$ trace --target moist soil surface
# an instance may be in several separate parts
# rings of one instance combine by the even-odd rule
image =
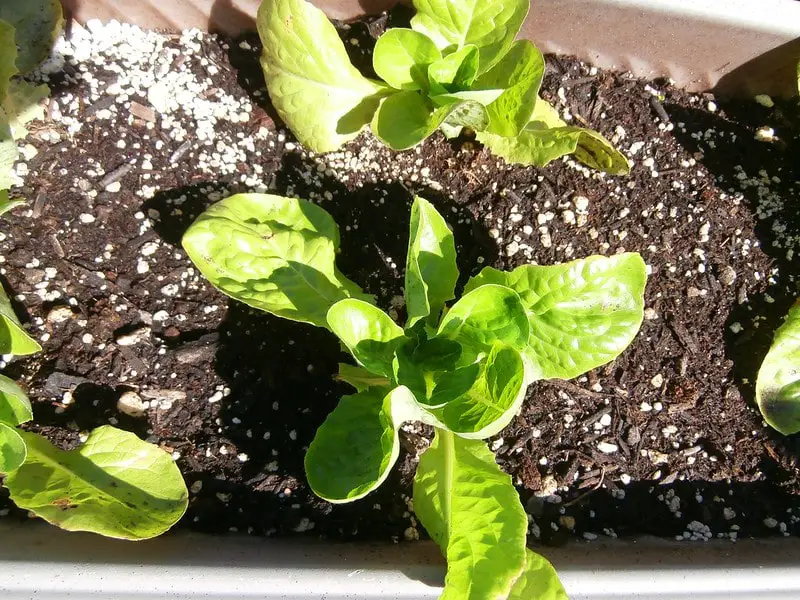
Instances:
[[[553,264],[595,254],[640,251],[650,268],[644,323],[635,341],[617,360],[574,381],[537,382],[530,387],[523,409],[501,436],[489,441],[502,468],[511,474],[531,518],[530,537],[555,545],[571,539],[648,534],[695,539],[798,534],[798,436],[783,437],[766,427],[752,401],[755,376],[776,328],[796,295],[794,256],[800,227],[791,199],[800,197],[796,105],[778,102],[770,109],[749,100],[728,102],[592,67],[566,57],[548,56],[543,93],[571,123],[591,126],[610,138],[634,163],[629,178],[600,175],[566,158],[542,168],[507,165],[466,136],[449,142],[438,133],[411,152],[392,153],[366,133],[338,152],[317,156],[299,146],[270,106],[258,64],[258,36],[232,40],[191,31],[167,36],[114,25],[72,29],[38,77],[51,85],[53,95],[44,120],[31,125],[17,194],[30,200],[7,217],[0,230],[0,274],[22,320],[44,348],[40,354],[8,363],[3,371],[26,386],[34,403],[35,429],[67,449],[76,446],[88,430],[109,423],[134,432],[172,453],[191,490],[188,513],[177,527],[199,531],[395,540],[424,536],[408,506],[417,455],[427,446],[430,431],[415,425],[404,426],[400,461],[380,490],[353,504],[333,505],[315,498],[303,478],[303,456],[317,428],[349,388],[332,379],[345,356],[331,333],[249,309],[224,297],[203,280],[180,248],[180,236],[204,207],[234,191],[266,191],[313,200],[332,213],[341,230],[340,268],[402,321],[403,276],[410,204],[415,193],[432,200],[453,227],[463,281],[486,265],[507,269],[526,263]],[[339,26],[354,61],[368,73],[371,44],[388,20],[384,18]],[[121,412],[116,400],[133,390],[149,405],[140,417]],[[0,516],[25,520],[2,490]],[[775,129],[772,142],[754,139],[762,125]]]

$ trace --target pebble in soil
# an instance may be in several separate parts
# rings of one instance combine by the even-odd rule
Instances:
[[[0,232],[0,272],[29,328],[45,348],[41,355],[7,364],[6,373],[23,381],[35,404],[35,428],[65,446],[74,446],[90,428],[109,422],[133,431],[172,452],[192,491],[189,511],[181,526],[203,531],[240,530],[262,535],[302,532],[345,538],[414,539],[420,534],[407,504],[417,453],[427,445],[425,428],[405,426],[401,460],[381,489],[356,504],[332,506],[313,497],[303,479],[302,456],[316,429],[347,388],[330,379],[343,355],[327,332],[263,315],[224,298],[204,282],[179,247],[180,234],[205,206],[233,191],[266,191],[311,199],[333,214],[342,231],[341,269],[402,319],[402,286],[409,206],[415,192],[432,200],[453,226],[464,278],[487,264],[508,269],[527,262],[550,264],[598,253],[640,251],[651,269],[642,333],[619,359],[574,381],[533,384],[522,412],[492,444],[502,467],[512,475],[530,515],[532,536],[547,541],[649,533],[688,539],[798,533],[794,496],[799,490],[796,437],[783,438],[767,429],[752,405],[754,373],[796,289],[792,261],[798,240],[798,220],[786,207],[798,194],[797,127],[786,102],[769,108],[751,101],[732,103],[596,69],[564,57],[549,57],[543,93],[569,123],[590,125],[608,136],[634,163],[630,178],[604,176],[565,158],[543,169],[506,165],[466,138],[449,143],[438,134],[414,150],[393,154],[366,134],[338,152],[318,156],[303,149],[273,114],[259,69],[257,36],[232,41],[195,31],[166,36],[122,25],[90,23],[59,43],[51,61],[35,76],[54,87],[45,122],[34,123],[16,171],[29,207],[15,210]],[[339,26],[348,48],[363,66],[381,21]],[[763,126],[776,132],[770,142],[755,139]],[[25,517],[4,499],[1,512]]]

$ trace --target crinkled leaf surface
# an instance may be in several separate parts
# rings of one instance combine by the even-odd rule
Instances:
[[[567,595],[557,575],[556,571],[547,559],[528,549],[526,553],[525,569],[515,583],[507,600],[569,600]]]
[[[416,197],[412,206],[410,225],[410,232],[405,275],[405,295],[408,320],[405,328],[410,328],[423,319],[428,319],[433,326],[437,321],[445,303],[453,298],[458,277],[454,238],[444,219],[435,209],[432,204],[423,198]]]
[[[446,402],[441,408],[432,409],[432,413],[439,419],[448,430],[464,437],[482,439],[499,433],[510,421],[519,409],[524,398],[526,390],[524,362],[519,351],[502,343],[496,343],[486,358],[480,362],[478,375],[469,389],[458,395],[452,393],[458,390],[445,390],[455,396],[452,400],[447,398],[442,393],[443,381],[438,381],[432,397],[432,404],[440,404]],[[470,369],[476,365],[470,365],[454,372]],[[448,378],[448,385],[452,385],[451,374]]]
[[[529,325],[526,311],[518,294],[512,289],[501,284],[497,285],[472,286],[464,296],[454,304],[441,321],[437,335],[457,341],[462,345],[462,354],[458,365],[462,366],[473,363],[482,354],[488,355],[497,341],[522,351],[527,346],[529,334]]]
[[[29,421],[33,418],[31,405],[27,396],[17,383],[5,376],[0,375],[0,422],[15,426],[22,424]]]
[[[382,310],[359,299],[346,299],[338,302],[331,307],[327,315],[327,321],[330,329],[344,344],[360,364],[373,373],[392,377],[392,363],[396,348],[406,339],[402,329]]]
[[[13,25],[4,20],[0,19],[0,106],[6,97],[11,78],[19,72],[16,65],[17,51],[15,41],[15,31]]]
[[[372,118],[384,89],[382,85],[365,78],[351,65],[346,51],[335,29],[323,12],[304,0],[264,0],[258,9],[257,26],[263,45],[261,62],[271,100],[278,113],[301,143],[316,152],[326,152],[334,150],[355,137]]]
[[[487,132],[503,136],[516,136],[527,124],[531,118],[544,73],[545,65],[542,54],[530,41],[520,40],[512,45],[507,53],[488,71],[475,82],[474,90],[504,90],[500,96],[487,106],[490,122]]]
[[[9,489],[11,500],[19,507],[33,512],[50,523],[70,531],[89,531],[109,537],[134,540],[152,538],[165,532],[182,517],[188,505],[188,492],[180,473],[171,456],[156,446],[143,441],[133,434],[108,426],[102,426],[91,432],[84,444],[72,451],[62,451],[38,434],[20,431],[28,450],[25,463],[6,477],[4,485]]]
[[[756,400],[763,417],[768,424],[778,431],[788,436],[800,431],[800,304],[796,303],[790,310],[785,321],[776,331],[773,342],[759,370],[756,385]]]
[[[361,498],[378,487],[387,477],[399,454],[399,441],[398,430],[404,421],[419,419],[419,410],[409,390],[402,385],[393,389],[385,388],[374,388],[349,396],[344,396],[317,431],[305,457],[305,469],[308,482],[314,493],[326,500],[336,503],[348,502]]]
[[[0,20],[6,21],[13,26],[16,32],[16,42],[19,54],[16,59],[16,65],[20,72],[24,74],[33,70],[47,58],[53,45],[61,30],[63,23],[63,15],[60,0],[1,0],[0,5]]]
[[[507,52],[527,15],[529,7],[529,0],[414,0],[413,5],[417,12],[411,21],[412,28],[430,37],[441,50],[452,47],[459,49],[471,44],[477,46],[480,54],[479,63],[481,72],[486,71]]]
[[[351,296],[367,300],[358,287],[339,272],[334,263],[339,241],[337,225],[326,211],[307,201],[264,194],[236,194],[217,203],[204,212],[186,232],[182,242],[190,258],[209,281],[224,293],[251,306],[289,319],[327,327],[327,311],[337,302]]]
[[[0,354],[27,355],[41,351],[40,345],[31,337],[27,333],[22,327],[14,312],[10,301],[1,286],[0,289]]]
[[[428,65],[428,79],[431,83],[431,89],[436,83],[437,89],[441,89],[440,93],[461,91],[469,88],[475,80],[479,67],[479,52],[477,47],[473,45],[467,45]]]
[[[509,476],[500,470],[485,442],[461,438],[438,428],[433,442],[421,457],[415,478],[413,496],[415,513],[429,534],[441,548],[448,564],[444,592],[440,598],[446,600],[482,600],[507,597],[525,564],[525,544],[527,528],[527,518]]]
[[[27,451],[24,441],[18,431],[6,423],[0,422],[0,474],[4,474],[9,473],[20,467],[26,459]]]
[[[558,265],[548,266],[523,265],[508,273],[487,267],[467,283],[465,290],[479,291],[489,284],[506,285],[517,293],[528,315],[530,327],[526,356],[532,364],[534,379],[553,378],[570,379],[616,358],[632,342],[643,320],[643,295],[646,282],[646,265],[638,253],[625,253],[609,257],[595,256]]]
[[[13,139],[21,139],[27,136],[28,132],[26,126],[30,121],[44,118],[44,107],[40,102],[49,96],[49,89],[47,85],[34,85],[25,81],[15,80],[10,82],[7,95],[2,105],[8,119]]]
[[[406,90],[414,90],[427,88],[428,82],[427,70],[430,64],[435,63],[441,59],[441,53],[432,40],[423,34],[410,29],[398,28],[392,28],[385,32],[376,42],[373,54],[373,67],[377,75],[394,88]]]
[[[394,150],[404,150],[415,146],[435,132],[450,112],[450,107],[443,107],[437,108],[417,91],[400,91],[385,98],[381,103],[372,120],[371,129],[374,135],[382,142]]]

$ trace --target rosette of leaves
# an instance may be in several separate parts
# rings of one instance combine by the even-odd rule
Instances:
[[[0,474],[13,502],[18,506],[53,524],[70,531],[89,531],[109,537],[133,540],[147,539],[162,534],[180,519],[188,506],[188,492],[181,475],[170,455],[154,445],[143,441],[133,434],[108,426],[102,426],[91,432],[85,442],[75,450],[65,451],[57,448],[41,435],[18,428],[33,419],[31,403],[20,385],[0,374]],[[34,353],[42,349],[24,330],[12,309],[8,298],[0,286],[0,354],[22,355]]]
[[[263,0],[256,19],[263,46],[261,62],[273,106],[301,143],[315,152],[328,152],[340,147],[369,125],[377,139],[396,151],[412,148],[440,128],[449,137],[458,135],[464,126],[476,132],[478,140],[493,152],[510,162],[541,166],[569,153],[592,168],[615,174],[628,174],[629,162],[602,135],[590,130],[566,125],[551,106],[538,95],[545,67],[541,52],[528,40],[514,41],[529,10],[529,0],[413,0],[416,13],[409,28],[391,28],[378,39],[373,53],[373,67],[381,81],[365,77],[351,64],[342,41],[324,13],[304,0]]]
[[[208,208],[185,233],[182,246],[205,277],[222,292],[253,307],[282,317],[326,328],[337,336],[356,364],[341,364],[338,377],[356,390],[343,398],[316,433],[305,457],[306,476],[313,492],[332,503],[350,502],[363,497],[382,484],[400,454],[399,428],[410,420],[434,426],[434,441],[420,458],[414,486],[414,511],[447,558],[448,567],[443,598],[476,599],[566,598],[550,563],[526,549],[527,518],[509,476],[500,470],[484,439],[500,432],[520,409],[528,384],[542,378],[571,378],[614,359],[632,341],[642,321],[645,266],[638,253],[589,258],[555,266],[524,265],[508,273],[487,267],[468,281],[462,297],[453,303],[458,274],[453,236],[441,215],[423,198],[414,199],[405,276],[406,323],[400,327],[334,265],[340,236],[332,217],[320,207],[303,200],[260,194],[236,194]]]
[[[63,22],[62,8],[59,0],[3,0],[0,4],[0,215],[23,202],[23,200],[9,200],[8,190],[14,183],[12,172],[18,153],[16,142],[27,135],[26,124],[35,119],[43,118],[43,109],[40,103],[50,94],[47,85],[34,85],[18,77],[32,71],[47,58],[53,43],[60,32]]]

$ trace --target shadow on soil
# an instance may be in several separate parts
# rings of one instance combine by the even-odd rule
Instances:
[[[714,175],[720,188],[728,191],[731,196],[740,191],[756,225],[757,243],[779,269],[779,275],[769,280],[765,293],[749,297],[738,283],[739,304],[726,321],[726,354],[733,362],[737,385],[748,402],[755,404],[755,383],[759,367],[770,346],[775,329],[780,325],[797,296],[798,289],[795,280],[799,272],[796,256],[787,256],[786,249],[775,246],[776,230],[785,230],[788,236],[800,240],[800,213],[796,211],[797,187],[800,177],[800,164],[795,158],[800,155],[800,110],[795,99],[790,101],[776,101],[776,108],[768,109],[754,102],[750,106],[718,99],[721,111],[735,117],[747,125],[738,127],[732,139],[715,137],[715,133],[724,119],[720,114],[668,104],[664,106],[675,126],[675,138]],[[800,436],[784,436],[768,428],[777,460],[795,462],[800,455]],[[755,129],[764,126],[774,127],[777,138],[772,144],[754,140]],[[729,327],[737,322],[744,330],[735,335]],[[731,130],[732,124],[727,122],[724,129]],[[762,278],[769,278],[771,274],[761,273]]]

